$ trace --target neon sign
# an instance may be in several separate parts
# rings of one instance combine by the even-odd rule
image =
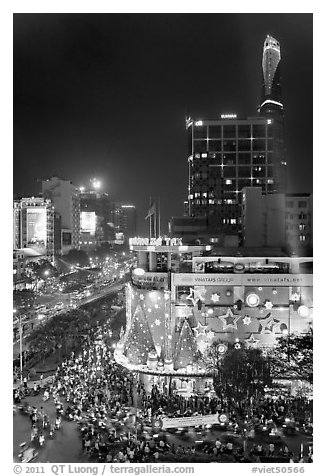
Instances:
[[[182,246],[182,238],[165,238],[161,237],[157,238],[147,238],[135,237],[129,239],[129,245],[134,246],[132,245],[139,246]]]

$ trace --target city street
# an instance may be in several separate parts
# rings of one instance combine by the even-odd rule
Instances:
[[[82,306],[111,295],[124,288],[124,282],[119,281],[119,282],[111,284],[104,289],[92,294],[91,296],[83,298],[76,303],[77,308],[83,307]],[[23,337],[23,351],[28,350],[28,344],[25,343],[25,339],[29,334],[31,330],[31,325],[33,322],[33,328],[35,328],[42,322],[49,319],[53,318],[57,315],[63,314],[67,312],[71,309],[70,303],[70,299],[66,299],[66,307],[59,311],[49,312],[41,321],[37,317],[30,320],[26,324],[26,331]],[[19,356],[20,348],[19,337],[13,344],[13,360]],[[55,298],[59,300],[59,297]]]
[[[77,423],[68,421],[63,417],[60,430],[56,432],[54,439],[46,439],[45,446],[39,449],[39,454],[35,462],[71,463],[84,462],[89,461],[87,454],[81,449],[81,438]],[[218,437],[222,442],[233,441],[236,447],[243,445],[243,439],[231,432],[225,432],[217,430],[206,430],[198,431],[194,428],[189,428],[188,432],[181,434],[177,433],[173,434],[168,431],[159,432],[158,441],[162,435],[170,445],[189,447],[195,446],[198,450],[206,444],[209,443],[213,446]],[[30,442],[31,424],[29,416],[21,414],[18,409],[13,418],[13,430],[14,434],[13,447],[13,455],[15,460],[19,451],[19,444],[25,441]],[[310,438],[298,433],[293,436],[282,436],[275,441],[272,437],[265,441],[274,442],[277,449],[282,444],[286,443],[290,451],[296,454],[300,452],[301,444],[303,444],[304,455],[308,454],[308,447],[312,442]],[[49,415],[51,421],[55,420],[55,409],[52,398],[47,402],[43,402],[42,397],[39,396],[35,397],[29,397],[25,400],[32,406],[36,406],[38,409],[43,406],[45,413]],[[261,443],[261,438],[256,435],[256,437],[247,441],[249,452],[253,444]],[[135,392],[135,402],[137,402],[137,395]],[[135,412],[136,406],[130,411]],[[68,405],[65,403],[64,408]]]

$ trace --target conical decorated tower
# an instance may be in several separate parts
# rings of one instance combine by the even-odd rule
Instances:
[[[180,335],[176,345],[175,352],[175,361],[174,366],[176,370],[183,368],[187,368],[187,365],[192,365],[194,361],[195,355],[197,348],[195,339],[191,328],[187,320],[184,320]]]
[[[155,352],[155,348],[152,336],[145,314],[144,309],[140,303],[136,308],[130,327],[128,334],[125,339],[124,354],[132,365],[146,365],[147,361],[148,353]]]

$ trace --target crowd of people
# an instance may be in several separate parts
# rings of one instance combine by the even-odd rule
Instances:
[[[277,427],[293,427],[308,431],[312,418],[312,405],[307,399],[282,396],[256,399],[248,398],[240,402],[221,396],[201,396],[193,395],[187,398],[153,384],[151,392],[147,392],[138,375],[131,372],[117,364],[114,359],[112,348],[103,337],[110,334],[109,320],[106,324],[89,329],[83,339],[80,352],[73,352],[58,367],[51,381],[43,381],[29,389],[14,389],[14,402],[20,405],[26,398],[26,393],[37,395],[41,391],[44,401],[54,402],[56,418],[52,422],[46,414],[42,406],[38,409],[25,403],[20,409],[31,417],[31,442],[42,446],[48,437],[52,438],[59,429],[63,418],[78,425],[81,437],[81,449],[85,457],[95,461],[122,462],[233,461],[237,462],[260,461],[265,458],[278,458],[283,461],[303,461],[302,454],[294,455],[282,441],[277,438]],[[201,444],[179,445],[169,444],[166,432],[159,429],[163,416],[174,417],[213,414],[217,412],[226,414],[228,418],[222,438],[212,439],[211,428],[203,427],[194,429],[201,434]],[[265,444],[251,445],[247,449],[243,443],[260,432],[262,436],[275,436],[275,443],[267,438]],[[306,462],[312,461],[312,446],[305,457]]]

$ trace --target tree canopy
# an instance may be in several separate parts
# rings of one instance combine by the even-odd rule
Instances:
[[[295,378],[308,381],[309,383],[313,383],[313,333],[311,329],[307,334],[298,335],[292,334],[287,336],[283,336],[278,339],[276,346],[270,354],[271,370],[273,378]]]
[[[263,393],[265,385],[270,386],[272,382],[269,361],[262,354],[261,350],[257,348],[243,348],[245,347],[236,348],[233,344],[229,344],[225,353],[221,355],[217,350],[221,342],[215,342],[208,350],[205,359],[209,369],[213,371],[214,375],[213,380],[214,388],[217,395],[226,395],[240,400],[244,398]]]

